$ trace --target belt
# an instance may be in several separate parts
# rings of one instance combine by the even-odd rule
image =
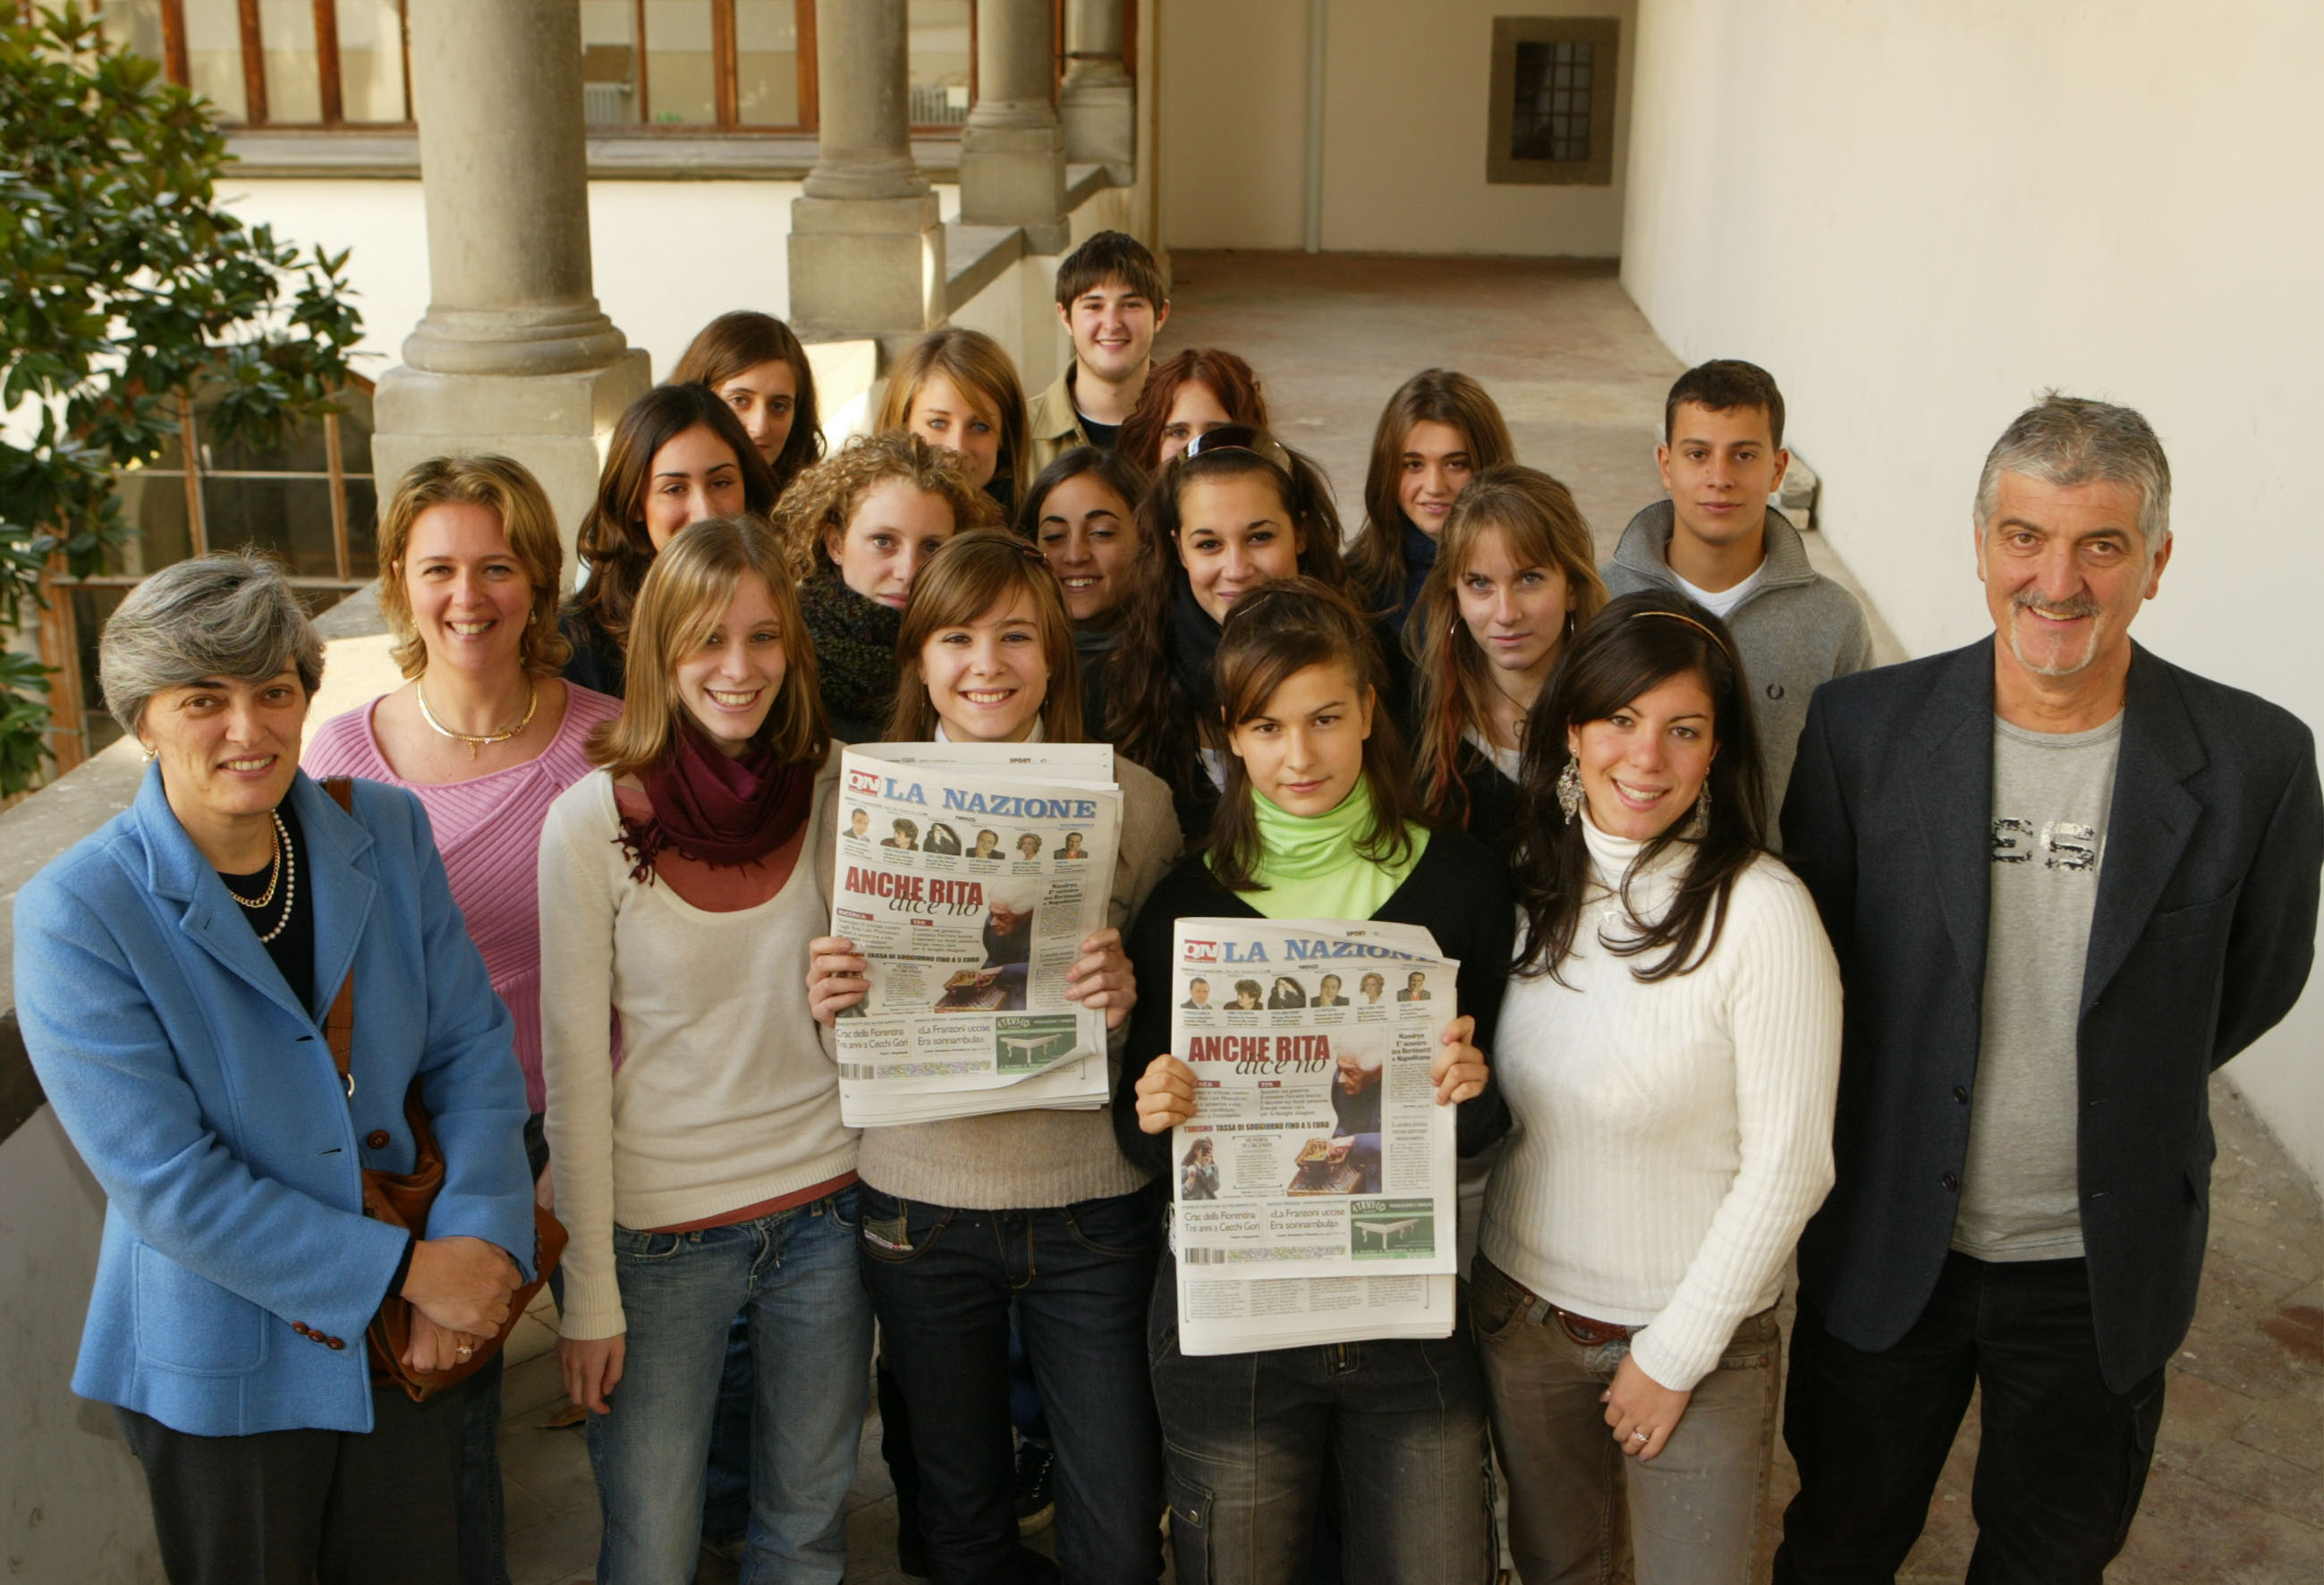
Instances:
[[[1527,1319],[1536,1324],[1545,1324],[1552,1317],[1570,1339],[1581,1346],[1592,1348],[1628,1340],[1640,1328],[1600,1321],[1567,1311],[1525,1289],[1495,1267],[1495,1275],[1517,1291],[1523,1299],[1522,1310]]]

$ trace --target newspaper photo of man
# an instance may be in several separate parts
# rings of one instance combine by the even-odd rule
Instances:
[[[1318,993],[1311,1005],[1322,1008],[1335,1008],[1349,1006],[1349,1000],[1342,993],[1342,981],[1339,975],[1327,973],[1320,980]]]
[[[933,854],[957,855],[962,852],[962,843],[956,832],[947,825],[938,822],[930,825],[924,841],[923,851]]]
[[[871,820],[869,811],[858,806],[852,813],[847,834],[853,839],[858,841],[867,841]]]
[[[1305,991],[1296,980],[1289,976],[1276,976],[1267,998],[1267,1007],[1271,1009],[1301,1009],[1308,1004]]]
[[[1433,1000],[1433,994],[1425,988],[1426,976],[1424,972],[1415,971],[1408,974],[1406,988],[1397,994],[1397,1000],[1400,1002],[1409,1002]]]
[[[1213,1142],[1207,1136],[1194,1139],[1181,1159],[1180,1197],[1185,1200],[1214,1201],[1218,1196],[1220,1175],[1215,1160]]]
[[[1328,1092],[1335,1120],[1334,1134],[1328,1139],[1311,1138],[1302,1147],[1288,1189],[1292,1193],[1378,1193],[1381,1184],[1380,1121],[1384,1052],[1372,1043],[1337,1038],[1333,1041],[1333,1070]]]
[[[1021,969],[1028,961],[1034,914],[1038,889],[1032,886],[1001,885],[988,888],[984,893],[988,914],[982,935],[987,967],[1016,965]]]
[[[1003,857],[999,846],[1000,840],[997,832],[991,830],[981,830],[976,833],[973,848],[967,856],[973,859],[998,861]]]
[[[1210,1004],[1210,987],[1207,980],[1198,977],[1190,981],[1187,988],[1189,999],[1180,1004],[1182,1009],[1187,1010],[1206,1010]]]
[[[1083,845],[1084,834],[1075,831],[1065,834],[1062,846],[1053,852],[1053,858],[1059,860],[1084,860],[1089,856]]]

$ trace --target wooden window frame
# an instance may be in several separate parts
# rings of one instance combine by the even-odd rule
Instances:
[[[1602,17],[1502,17],[1494,18],[1489,80],[1487,181],[1490,184],[1609,185],[1613,181],[1613,148],[1620,60],[1619,19]],[[1587,42],[1593,46],[1591,83],[1591,159],[1580,161],[1514,159],[1509,152],[1513,126],[1517,45],[1535,42]]]

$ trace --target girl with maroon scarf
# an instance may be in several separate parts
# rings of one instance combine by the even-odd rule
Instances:
[[[586,1408],[604,1518],[600,1579],[684,1581],[701,1534],[704,1470],[730,1322],[745,1313],[755,1355],[784,1365],[756,1372],[748,1577],[839,1577],[844,1566],[842,1506],[853,1477],[870,1367],[871,1311],[854,1266],[856,1134],[840,1122],[835,1069],[805,1007],[771,995],[828,924],[838,758],[824,725],[814,660],[779,546],[757,519],[700,521],[673,538],[645,576],[631,629],[629,688],[622,714],[591,742],[595,769],[552,805],[543,833],[540,870],[547,1123],[558,1207],[570,1231],[558,1354],[568,1395]]]

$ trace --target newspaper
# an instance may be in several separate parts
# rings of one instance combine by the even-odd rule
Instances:
[[[831,932],[852,940],[867,960],[868,994],[836,1024],[843,1119],[852,1126],[878,1126],[1045,1106],[1097,1107],[1108,1100],[1104,1015],[1066,1000],[1067,975],[1083,939],[1106,924],[1120,823],[1120,792],[1111,780],[1111,749],[1076,745],[938,744],[851,746],[844,756]]]
[[[1172,1133],[1174,1233],[1182,1350],[1192,1355],[1366,1338],[1448,1335],[1457,1265],[1454,1111],[1436,1105],[1430,1070],[1454,1015],[1457,965],[1418,927],[1331,920],[1180,919],[1174,931],[1172,1047],[1196,1074],[1197,1115]]]

